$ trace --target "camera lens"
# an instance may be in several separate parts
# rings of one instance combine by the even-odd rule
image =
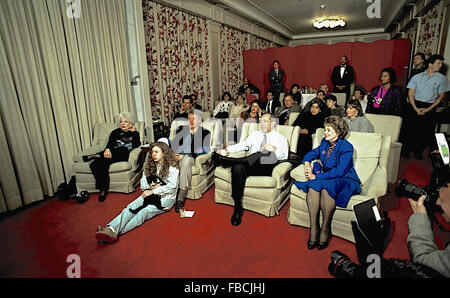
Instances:
[[[349,258],[349,257],[339,251],[336,250],[331,253],[331,262],[328,267],[330,274],[337,278],[354,278],[357,270],[358,265],[352,262]]]

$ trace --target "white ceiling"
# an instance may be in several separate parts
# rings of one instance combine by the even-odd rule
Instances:
[[[264,27],[289,39],[298,39],[342,35],[377,33],[381,33],[385,31],[394,18],[408,1],[406,0],[206,0],[207,2],[212,3],[252,21],[260,24]],[[334,17],[342,17],[347,23],[345,27],[337,29],[317,29],[312,26],[315,19],[323,16]],[[378,1],[381,5],[381,18],[368,18],[367,11],[374,1]],[[326,5],[325,9],[321,11],[320,4]]]

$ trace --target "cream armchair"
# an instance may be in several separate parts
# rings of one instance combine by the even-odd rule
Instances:
[[[279,211],[288,199],[287,197],[292,181],[290,178],[289,173],[293,165],[289,162],[284,162],[277,165],[274,169],[271,176],[251,176],[247,178],[242,200],[242,205],[244,209],[249,210],[271,217],[279,214]],[[215,171],[215,202],[231,205],[235,205],[231,196],[231,168],[217,167]],[[288,141],[289,151],[296,152],[299,133],[299,127],[277,125],[277,132],[285,136]],[[257,123],[244,123],[242,129],[241,136],[241,140],[245,140],[253,131],[260,130],[260,125]],[[241,157],[247,155],[244,152],[230,153],[230,157]]]
[[[355,242],[352,230],[351,221],[356,219],[351,207],[355,204],[374,198],[379,206],[379,199],[387,193],[387,168],[391,139],[390,135],[384,135],[373,133],[349,132],[347,139],[354,146],[354,167],[361,181],[362,192],[358,195],[352,196],[346,208],[337,207],[332,222],[332,234],[339,237]],[[306,194],[294,185],[292,185],[290,193],[290,206],[288,214],[288,220],[290,224],[309,227],[310,223],[308,210],[306,202]],[[306,181],[303,163],[291,171],[291,177],[298,181]],[[316,148],[323,136],[323,129],[316,131],[314,143]]]
[[[402,145],[398,140],[402,124],[402,118],[398,116],[392,115],[385,115],[365,113],[367,119],[371,122],[374,128],[374,133],[379,133],[383,135],[391,135],[391,143],[387,169],[388,179],[388,183],[393,184],[397,183],[398,177],[398,173],[401,153]]]
[[[94,154],[105,149],[111,132],[115,129],[119,127],[116,123],[103,123],[94,125],[94,130],[92,146],[73,156],[74,163],[72,167],[75,175],[77,191],[79,192],[85,190],[89,192],[99,192],[95,187],[95,180],[90,168],[89,165],[92,161],[88,162],[82,162],[82,156],[85,155]],[[134,192],[139,182],[142,175],[142,169],[141,148],[135,148],[130,153],[128,161],[117,162],[112,164],[109,169],[110,181],[110,187],[109,191],[114,192],[129,193]],[[138,133],[139,131],[141,143],[143,142],[145,123],[143,122],[136,122],[134,126]]]
[[[212,152],[211,152],[198,156],[195,161],[195,164],[192,168],[192,172],[191,189],[188,191],[187,198],[192,199],[200,199],[205,191],[210,188],[214,182],[214,168],[211,160]],[[211,132],[211,139],[210,148],[212,149],[221,144],[220,137],[220,133],[222,126],[222,122],[219,120],[210,118],[202,122],[201,126],[207,129]],[[188,125],[188,120],[184,121],[174,121],[171,123],[169,139],[173,141],[178,127],[184,125]]]

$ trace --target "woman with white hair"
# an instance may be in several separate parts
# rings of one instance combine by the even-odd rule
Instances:
[[[130,152],[141,145],[139,133],[135,130],[134,126],[135,118],[133,114],[128,112],[122,112],[117,117],[120,127],[112,131],[105,149],[102,151],[95,154],[83,156],[83,161],[87,162],[93,159],[94,161],[89,165],[94,176],[96,183],[96,188],[100,190],[99,202],[103,202],[106,198],[109,188],[110,179],[109,176],[109,169],[111,164],[122,161],[127,161],[129,157]]]

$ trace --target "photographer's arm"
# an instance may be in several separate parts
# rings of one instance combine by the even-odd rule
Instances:
[[[434,240],[434,235],[429,217],[423,204],[425,198],[423,195],[417,202],[410,199],[411,206],[414,212],[411,216],[408,222],[410,232],[407,239],[408,246],[411,256],[411,261],[431,268],[448,277],[450,277],[450,246],[443,250],[439,250]]]

